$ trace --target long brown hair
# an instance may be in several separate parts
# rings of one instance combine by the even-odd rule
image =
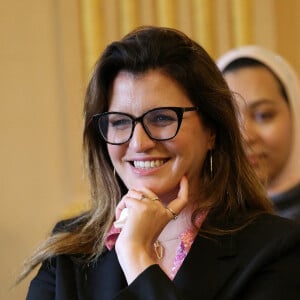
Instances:
[[[116,205],[126,190],[123,182],[114,172],[106,144],[100,137],[95,128],[92,115],[107,111],[112,83],[114,79],[121,70],[125,70],[134,74],[141,74],[149,70],[156,69],[173,79],[180,85],[194,105],[200,108],[199,114],[205,125],[214,130],[216,134],[215,147],[213,151],[213,174],[211,174],[209,157],[206,158],[203,169],[199,175],[204,181],[203,187],[199,192],[205,200],[200,203],[195,212],[202,209],[209,208],[210,212],[203,226],[204,231],[212,233],[224,233],[241,228],[255,217],[259,213],[272,211],[271,205],[265,195],[264,190],[249,164],[243,150],[233,98],[220,72],[212,59],[202,47],[182,33],[174,29],[150,26],[138,28],[119,41],[114,42],[106,48],[96,65],[86,93],[84,108],[84,132],[83,137],[84,149],[91,186],[92,205],[88,211],[73,219],[66,222],[59,223],[53,233],[29,259],[21,276],[25,276],[39,263],[53,256],[60,254],[79,255],[85,263],[95,260],[104,250],[104,242],[106,234],[112,224]]]

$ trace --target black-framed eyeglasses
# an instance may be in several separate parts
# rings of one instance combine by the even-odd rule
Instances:
[[[114,145],[120,145],[129,141],[133,135],[134,129],[137,123],[141,123],[145,131],[150,138],[154,140],[161,141],[170,140],[176,136],[180,128],[184,113],[190,111],[198,111],[199,107],[158,107],[160,108],[155,108],[148,111],[136,118],[129,114],[120,112],[106,112],[94,115],[93,118],[93,122],[95,122],[96,126],[105,142]]]

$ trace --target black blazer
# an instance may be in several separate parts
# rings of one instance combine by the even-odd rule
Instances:
[[[211,239],[200,237],[196,238],[187,256],[173,281],[168,278],[158,265],[152,265],[142,273],[128,286],[114,250],[105,252],[95,264],[84,267],[77,265],[69,255],[61,255],[43,263],[38,273],[31,283],[26,300],[71,300],[75,299],[94,300],[132,300],[136,299],[145,300],[166,300],[177,299],[190,300],[194,299],[205,300],[211,299],[264,300],[300,299],[300,226],[293,222],[279,217],[268,215],[263,215],[250,225],[237,233]]]

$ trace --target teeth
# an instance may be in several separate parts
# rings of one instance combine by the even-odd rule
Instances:
[[[158,167],[162,165],[165,162],[162,160],[153,160],[149,161],[133,161],[134,166],[137,168],[141,168],[145,169]]]

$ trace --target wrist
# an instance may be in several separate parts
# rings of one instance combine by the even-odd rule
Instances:
[[[158,263],[157,262],[153,254],[153,248],[148,251],[146,249],[134,246],[131,246],[130,248],[121,246],[122,249],[118,249],[116,246],[116,251],[118,258],[120,264],[126,278],[128,284],[135,280],[135,278],[150,266]]]

